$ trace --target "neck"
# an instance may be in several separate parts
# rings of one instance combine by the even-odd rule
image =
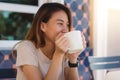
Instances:
[[[42,48],[41,49],[45,56],[46,56],[51,60],[53,56],[55,49],[55,47],[53,43],[46,43],[46,45]]]

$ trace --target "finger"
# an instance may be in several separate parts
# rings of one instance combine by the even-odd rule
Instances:
[[[57,44],[60,46],[65,48],[66,50],[68,47],[68,41],[66,37],[63,37],[63,38],[57,41]]]
[[[55,40],[59,39],[60,37],[64,35],[64,33],[60,33],[56,36]]]
[[[63,40],[67,38],[62,34],[63,35],[58,35],[57,39],[56,37],[56,42],[59,43],[63,41]]]

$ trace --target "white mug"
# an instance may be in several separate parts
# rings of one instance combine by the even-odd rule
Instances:
[[[81,33],[79,30],[76,30],[72,31],[65,33],[65,36],[68,40],[69,45],[68,52],[69,54],[79,52],[82,50],[83,50],[83,43]]]

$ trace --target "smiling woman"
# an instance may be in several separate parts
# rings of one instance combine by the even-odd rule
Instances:
[[[29,30],[27,35],[26,36],[25,40],[24,40],[19,43],[18,42],[17,51],[17,59],[16,63],[17,69],[17,80],[51,80],[79,80],[78,71],[78,63],[77,59],[79,55],[83,50],[82,50],[78,52],[74,52],[74,54],[69,54],[68,50],[69,46],[68,40],[65,36],[65,33],[71,31],[72,25],[71,13],[69,9],[65,6],[59,3],[45,3],[40,7],[34,17],[31,28]],[[84,34],[79,35],[82,36],[82,44],[85,45],[85,39],[83,35]]]

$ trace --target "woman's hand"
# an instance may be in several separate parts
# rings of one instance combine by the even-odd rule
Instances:
[[[55,51],[59,52],[60,53],[64,53],[65,54],[67,52],[68,48],[68,41],[66,37],[63,35],[66,33],[59,33],[55,39]]]

